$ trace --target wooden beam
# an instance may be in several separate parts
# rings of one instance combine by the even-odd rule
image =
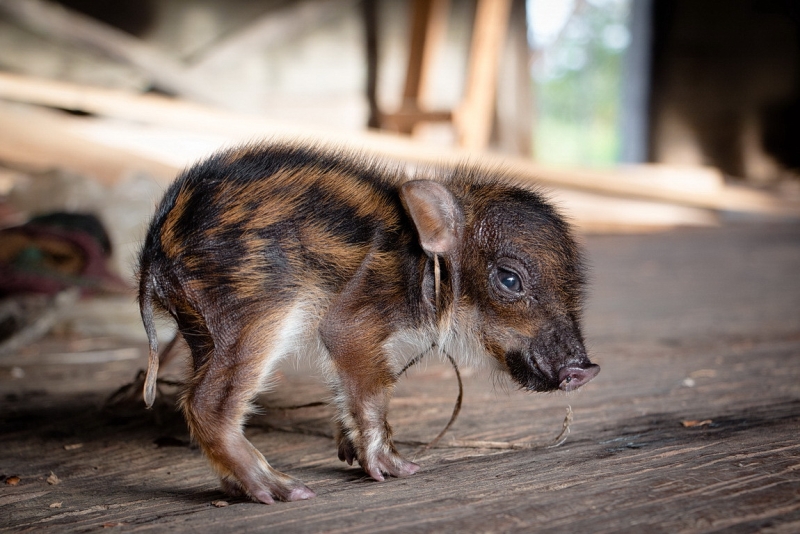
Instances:
[[[99,143],[78,134],[72,126],[72,121],[81,119],[64,116],[41,109],[17,108],[0,103],[0,160],[8,164],[41,172],[59,168],[73,170],[92,177],[103,184],[113,184],[137,170],[145,172],[162,182],[171,181],[180,169],[126,150]]]
[[[708,167],[679,167],[660,165],[642,165],[603,169],[557,168],[524,159],[459,149],[446,149],[415,142],[407,137],[375,132],[347,133],[282,123],[255,116],[223,111],[156,95],[141,95],[0,73],[0,99],[82,111],[107,117],[164,126],[225,137],[232,143],[262,138],[277,140],[291,140],[302,139],[337,146],[347,146],[376,152],[399,161],[439,165],[454,165],[467,161],[478,162],[490,168],[505,168],[521,180],[536,184],[631,198],[655,200],[700,208],[795,216],[800,214],[800,206],[763,192],[726,185],[718,170]],[[0,154],[13,154],[17,126],[29,139],[44,138],[43,132],[50,132],[48,124],[39,124],[29,127],[24,119],[19,118],[14,124],[0,124]],[[58,153],[70,158],[78,157],[68,151]]]
[[[299,136],[307,129],[270,120],[263,117],[242,114],[183,100],[155,94],[142,95],[121,90],[102,88],[0,72],[0,99],[82,112],[127,121],[208,132],[212,134],[261,136],[284,132],[288,135],[295,134]]]
[[[452,122],[452,112],[448,111],[422,111],[418,109],[409,107],[392,114],[381,114],[381,121],[384,128],[388,130],[403,133],[411,133],[416,125],[420,123],[443,122]]]

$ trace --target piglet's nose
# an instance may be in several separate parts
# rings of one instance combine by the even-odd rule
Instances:
[[[571,367],[565,367],[559,370],[559,388],[564,391],[572,391],[587,383],[597,375],[600,371],[600,367],[595,364],[590,364],[587,368]]]

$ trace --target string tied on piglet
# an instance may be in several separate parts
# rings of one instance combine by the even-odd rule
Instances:
[[[434,288],[435,292],[434,299],[434,303],[437,316],[437,320],[441,309],[440,289],[441,287],[441,271],[439,262],[439,258],[438,254],[433,254],[434,270]]]

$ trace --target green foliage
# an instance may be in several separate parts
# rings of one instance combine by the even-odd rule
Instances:
[[[553,43],[539,51],[533,70],[537,116],[537,123],[534,134],[534,154],[538,160],[546,163],[591,166],[607,166],[617,162],[619,153],[618,117],[620,106],[623,55],[628,42],[627,19],[629,0],[577,0],[572,14]]]

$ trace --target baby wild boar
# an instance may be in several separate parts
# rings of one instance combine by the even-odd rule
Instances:
[[[153,312],[161,309],[173,317],[192,354],[191,369],[181,403],[191,434],[211,463],[227,492],[265,503],[314,497],[314,492],[299,481],[274,469],[243,435],[243,425],[253,402],[281,358],[298,353],[317,359],[335,394],[338,456],[349,464],[356,460],[373,479],[414,474],[419,468],[396,451],[385,415],[402,363],[433,346],[473,364],[486,360],[507,373],[524,388],[532,391],[573,390],[592,379],[600,370],[587,359],[579,324],[583,278],[579,254],[565,222],[539,195],[479,170],[466,168],[411,180],[400,170],[357,155],[297,145],[263,145],[222,152],[184,172],[167,191],[149,227],[140,258],[139,302],[151,349],[145,395],[147,406],[153,404],[158,361]]]

